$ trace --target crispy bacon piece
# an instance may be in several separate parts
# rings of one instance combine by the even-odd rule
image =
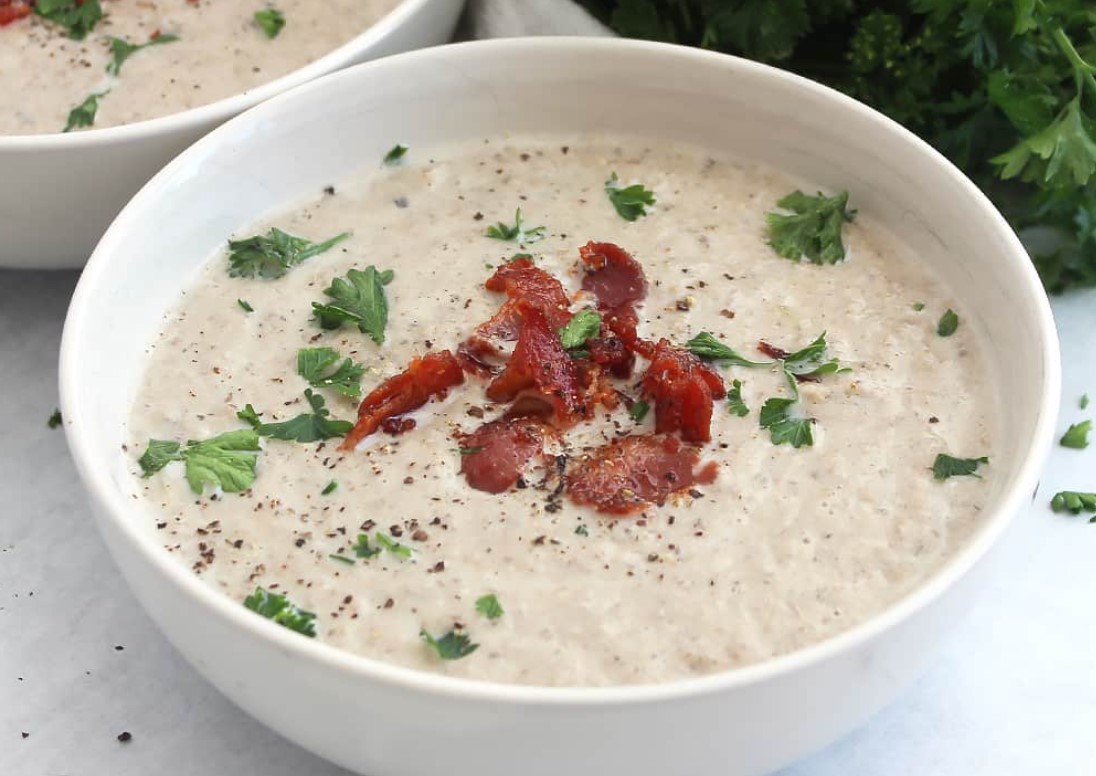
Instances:
[[[645,298],[647,290],[647,282],[641,265],[623,249],[615,244],[591,241],[579,249],[580,257],[587,269],[582,282],[582,288],[594,294],[598,301],[598,309],[609,310],[635,304]]]
[[[33,3],[26,0],[0,0],[0,27],[4,26],[30,15],[33,10]]]
[[[779,360],[787,358],[789,352],[781,348],[772,345],[764,340],[759,340],[757,347],[758,351],[771,358]]]
[[[683,446],[676,437],[628,436],[599,448],[576,462],[565,477],[566,490],[574,502],[590,506],[600,512],[617,515],[634,514],[653,504],[662,504],[671,494],[714,481],[719,467],[715,462],[709,462],[698,469],[699,454],[696,449]]]
[[[685,441],[695,443],[710,441],[710,424],[713,411],[713,400],[725,397],[725,388],[721,377],[691,353],[662,338],[655,347],[650,364],[641,381],[642,397],[654,401],[656,432],[661,433],[679,432]]]
[[[359,406],[357,423],[340,446],[339,450],[351,450],[366,437],[373,433],[388,419],[396,417],[422,406],[433,397],[444,397],[449,388],[461,384],[464,378],[460,363],[450,351],[445,350],[412,359],[405,371],[386,380],[366,396]]]
[[[521,327],[521,317],[518,306],[521,301],[540,310],[555,332],[573,317],[569,309],[571,302],[559,280],[547,272],[533,265],[532,260],[521,258],[501,265],[485,283],[487,290],[506,294],[508,298],[496,315],[477,328],[478,336],[511,341],[517,338]]]
[[[587,413],[581,398],[581,388],[575,363],[563,348],[555,329],[551,327],[540,308],[522,300],[517,305],[521,324],[516,346],[503,372],[493,379],[486,389],[487,398],[495,402],[515,402],[516,414],[528,415],[537,414],[551,419],[558,426],[568,426]]]
[[[499,357],[499,350],[492,344],[475,333],[457,347],[457,358],[464,370],[469,373],[484,378],[492,377],[502,371],[502,365],[496,365],[494,360]]]
[[[614,377],[626,379],[632,376],[636,356],[627,347],[622,339],[603,330],[602,336],[587,341],[586,346],[590,353],[590,360]]]
[[[485,424],[471,433],[458,437],[461,448],[461,473],[472,488],[489,493],[502,493],[515,485],[529,461],[536,455],[543,452],[545,440],[551,433],[549,428],[538,419],[529,417],[503,417]]]

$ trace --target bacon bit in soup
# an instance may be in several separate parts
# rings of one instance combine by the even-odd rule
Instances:
[[[662,339],[656,346],[651,362],[642,379],[642,396],[652,402],[655,410],[656,433],[680,432],[683,439],[694,444],[710,441],[710,426],[713,409],[713,400],[724,398],[726,391],[721,378],[693,354]]]
[[[340,446],[341,450],[351,450],[366,437],[375,432],[385,420],[399,416],[418,408],[434,397],[444,397],[449,389],[462,383],[464,379],[460,364],[450,351],[445,350],[413,359],[405,371],[385,381],[366,396],[359,407],[357,423]]]
[[[708,484],[714,481],[719,467],[710,461],[699,469],[699,453],[695,448],[683,446],[676,437],[629,436],[597,449],[593,453],[578,460],[565,477],[566,491],[576,503],[588,505],[601,512],[618,515],[634,514],[654,504],[662,504],[670,494],[690,489],[696,484]]]
[[[525,467],[533,457],[543,452],[545,439],[553,432],[541,420],[528,417],[503,417],[485,424],[470,434],[460,435],[459,440],[462,451],[470,451],[461,455],[460,470],[472,488],[489,493],[501,493],[516,485]]]

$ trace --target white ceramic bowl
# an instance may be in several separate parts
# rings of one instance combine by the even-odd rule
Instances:
[[[107,544],[147,612],[195,667],[237,704],[293,741],[350,769],[376,776],[448,773],[490,776],[625,773],[635,776],[756,774],[781,766],[838,737],[889,701],[923,667],[984,580],[986,556],[1033,489],[1051,438],[1060,380],[1056,335],[1045,295],[1020,242],[978,189],[930,147],[879,114],[826,88],[765,66],[697,50],[620,40],[538,39],[461,44],[401,55],[338,73],[265,103],[202,139],[151,181],[114,222],[87,265],[68,315],[61,356],[61,392],[68,440]],[[857,206],[897,231],[942,276],[964,308],[964,323],[985,333],[993,378],[1008,413],[993,460],[995,478],[984,524],[972,541],[924,585],[878,616],[828,641],[765,663],[697,679],[647,686],[560,689],[508,686],[433,676],[355,656],[273,625],[211,589],[163,552],[151,524],[124,495],[131,460],[119,449],[146,346],[197,269],[234,229],[373,162],[396,141],[420,148],[455,139],[554,131],[624,131],[687,141],[772,164],[829,189],[848,188]]]
[[[66,134],[0,136],[0,268],[80,268],[118,211],[148,179],[179,152],[222,122],[265,100],[325,74],[378,57],[448,42],[465,0],[405,0],[381,20],[334,51],[293,72],[246,92],[187,111],[123,126]]]

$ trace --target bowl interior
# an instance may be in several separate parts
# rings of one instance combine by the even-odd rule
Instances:
[[[1000,425],[993,465],[996,473],[985,525],[970,549],[952,561],[958,575],[1004,527],[1007,514],[1032,487],[1055,413],[1058,373],[1057,346],[1046,300],[1030,262],[1007,225],[971,183],[914,136],[853,101],[798,78],[748,62],[680,48],[634,42],[540,39],[466,44],[426,50],[342,72],[272,100],[219,129],[187,151],[147,185],[112,225],[87,266],[67,321],[62,357],[62,395],[70,442],[84,478],[127,533],[145,530],[124,496],[131,458],[122,452],[123,430],[140,374],[144,349],[201,264],[238,228],[374,163],[396,142],[419,148],[450,141],[529,132],[618,132],[690,142],[729,155],[770,164],[827,190],[849,189],[854,205],[901,236],[945,282],[964,308],[964,324],[980,328],[1007,422]],[[150,554],[162,554],[153,535],[140,539]],[[181,566],[166,573],[189,575]]]

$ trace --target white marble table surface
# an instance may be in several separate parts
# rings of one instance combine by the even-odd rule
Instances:
[[[230,704],[173,651],[132,598],[96,533],[60,431],[47,430],[46,420],[57,405],[56,358],[65,309],[77,274],[0,271],[0,773],[4,776],[252,776],[334,776],[345,773],[281,739]],[[784,776],[1022,776],[1079,776],[1096,773],[1096,525],[1052,514],[1046,507],[1050,494],[1063,488],[1096,490],[1096,446],[1085,452],[1055,447],[1036,502],[1015,520],[994,587],[960,628],[929,672],[866,726],[786,772]],[[1096,292],[1084,292],[1054,300],[1065,360],[1062,427],[1087,415],[1077,408],[1077,397],[1088,391],[1096,400]],[[125,731],[133,737],[124,744],[116,738]]]

